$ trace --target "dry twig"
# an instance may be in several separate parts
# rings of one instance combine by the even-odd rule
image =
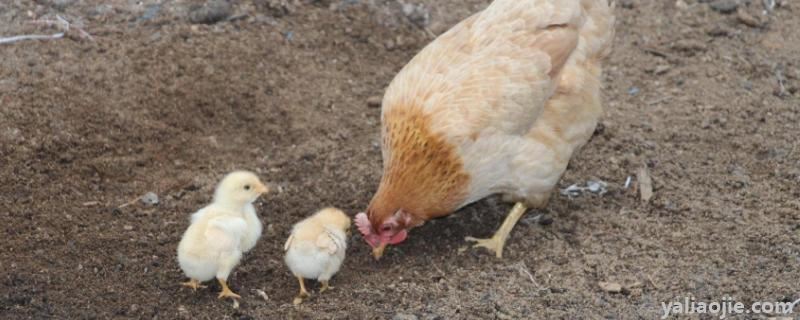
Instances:
[[[81,28],[75,27],[68,21],[59,15],[57,15],[56,20],[48,19],[43,19],[31,21],[31,23],[49,26],[54,26],[60,29],[62,32],[57,33],[50,35],[22,35],[7,37],[0,37],[0,44],[8,44],[28,40],[49,40],[62,38],[74,29],[78,34],[78,38],[94,41],[94,38],[87,32]]]

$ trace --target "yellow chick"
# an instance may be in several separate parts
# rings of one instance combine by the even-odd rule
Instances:
[[[263,184],[255,174],[245,171],[237,171],[226,175],[216,188],[212,203],[192,215],[190,225],[184,234],[178,248],[178,260],[181,268],[190,280],[181,284],[195,290],[202,287],[200,283],[216,277],[222,288],[219,298],[241,298],[231,290],[227,285],[227,279],[233,269],[239,262],[243,254],[254,247],[262,232],[262,225],[256,214],[255,208],[252,203],[262,194],[266,193],[270,190]]]
[[[291,271],[298,280],[300,285],[300,292],[293,302],[296,305],[302,303],[303,299],[309,297],[304,284],[304,279],[317,279],[322,285],[320,293],[333,288],[329,286],[329,281],[339,270],[345,258],[345,253],[347,246],[347,238],[350,232],[351,219],[340,210],[333,208],[327,208],[321,210],[310,217],[294,225],[290,236],[286,242],[284,248],[286,252],[285,261]]]

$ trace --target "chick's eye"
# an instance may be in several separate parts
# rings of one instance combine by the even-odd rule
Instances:
[[[249,185],[245,185],[244,188],[244,190],[250,190],[251,188],[251,186]]]

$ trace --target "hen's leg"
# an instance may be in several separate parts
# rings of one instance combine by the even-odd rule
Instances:
[[[472,247],[483,247],[491,251],[493,251],[498,258],[502,258],[504,245],[512,229],[518,221],[527,210],[527,206],[521,202],[517,202],[508,215],[500,227],[491,238],[485,239],[480,239],[472,237],[466,237],[465,240],[475,242],[477,243]]]
[[[310,295],[306,290],[303,277],[297,276],[300,286],[300,291],[298,295],[294,298],[293,303],[294,305],[298,305],[303,302],[304,299],[310,296]]]
[[[195,279],[190,279],[189,281],[180,283],[183,286],[188,287],[194,290],[195,291],[200,288],[206,288],[206,286],[202,285],[201,284],[199,280]]]

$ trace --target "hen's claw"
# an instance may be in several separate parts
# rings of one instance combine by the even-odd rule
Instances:
[[[494,252],[497,258],[502,258],[503,250],[506,241],[511,231],[517,222],[527,209],[527,205],[517,202],[505,219],[500,227],[491,238],[485,239],[480,239],[472,237],[466,237],[465,241],[478,242],[472,247],[483,247]]]
[[[504,245],[504,241],[501,242],[497,237],[494,237],[486,239],[481,239],[468,236],[469,237],[465,237],[465,240],[471,242],[477,242],[473,246],[473,248],[477,248],[482,247],[487,249],[490,251],[494,252],[497,258],[502,258],[503,249]]]

